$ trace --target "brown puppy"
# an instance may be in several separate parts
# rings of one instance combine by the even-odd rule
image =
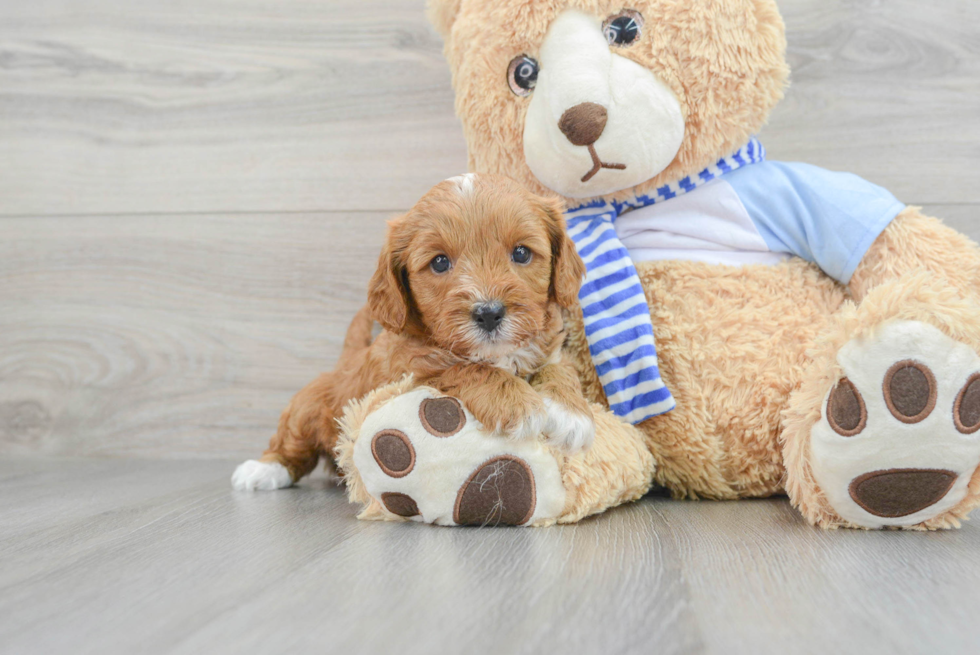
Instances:
[[[237,489],[272,489],[288,486],[313,470],[321,454],[330,457],[337,438],[337,419],[348,401],[412,372],[417,381],[459,398],[485,428],[522,439],[542,434],[569,452],[591,445],[595,427],[575,370],[560,352],[564,337],[562,309],[575,306],[584,268],[566,231],[560,202],[532,195],[510,179],[498,176],[467,174],[441,183],[428,192],[406,215],[390,221],[378,268],[370,283],[368,304],[353,320],[336,370],[320,376],[295,396],[280,419],[278,431],[261,460],[242,463],[231,479]],[[385,329],[375,340],[371,340],[372,317]]]

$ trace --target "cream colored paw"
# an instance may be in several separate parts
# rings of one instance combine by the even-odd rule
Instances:
[[[556,518],[564,507],[565,493],[556,458],[540,439],[517,440],[489,432],[454,398],[443,396],[432,388],[420,387],[392,399],[366,417],[360,427],[353,449],[353,462],[368,494],[377,502],[376,518],[403,518],[442,525],[528,525]]]
[[[544,400],[547,412],[547,416],[543,430],[546,439],[554,446],[570,453],[574,453],[592,446],[595,436],[595,425],[591,413],[584,414],[554,400],[546,397]]]
[[[933,518],[956,506],[967,495],[969,482],[980,461],[980,357],[968,347],[953,340],[929,324],[912,321],[896,321],[882,325],[870,339],[851,341],[842,348],[837,359],[845,375],[825,397],[822,416],[811,432],[811,458],[815,480],[836,512],[845,520],[860,527],[912,526]]]
[[[274,490],[291,486],[293,481],[287,469],[281,464],[277,462],[263,462],[255,460],[247,460],[237,467],[231,478],[231,482],[234,489],[243,491],[262,490]]]

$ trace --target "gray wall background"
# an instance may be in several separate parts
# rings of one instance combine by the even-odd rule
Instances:
[[[363,301],[365,284],[374,267],[386,218],[410,206],[432,184],[466,169],[465,150],[439,38],[424,20],[422,0],[201,0],[165,3],[124,0],[0,0],[0,455],[102,455],[118,457],[245,457],[263,448],[291,394],[336,360],[345,326]],[[864,176],[978,238],[980,228],[980,3],[965,0],[780,0],[789,33],[792,87],[761,135],[773,159],[799,160]]]

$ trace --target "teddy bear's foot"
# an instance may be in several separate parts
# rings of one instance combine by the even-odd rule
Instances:
[[[553,521],[564,510],[565,492],[557,460],[545,445],[536,440],[520,441],[493,436],[455,398],[443,396],[433,388],[419,387],[393,398],[365,417],[359,428],[353,448],[353,460],[365,490],[374,501],[362,514],[362,518],[407,519],[442,525],[527,525]]]
[[[980,357],[969,347],[952,339],[931,325],[916,321],[891,321],[880,326],[870,338],[856,339],[844,345],[837,358],[844,374],[825,397],[821,419],[812,427],[810,448],[813,477],[836,513],[847,523],[863,528],[902,527],[940,527],[943,515],[956,507],[978,492],[969,485],[980,461]]]

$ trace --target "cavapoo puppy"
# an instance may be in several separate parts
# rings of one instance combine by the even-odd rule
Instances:
[[[458,398],[485,427],[517,439],[542,435],[568,452],[590,446],[594,437],[593,418],[573,366],[561,355],[564,338],[562,308],[574,308],[585,268],[567,234],[560,202],[532,195],[511,179],[499,176],[467,174],[446,180],[429,191],[406,215],[390,220],[378,267],[370,283],[368,302],[351,323],[336,370],[319,377],[292,398],[263,457],[240,464],[231,481],[236,489],[273,489],[288,486],[313,470],[322,454],[331,457],[338,431],[336,421],[349,401],[411,372],[418,382]],[[371,339],[372,318],[385,328],[378,337]]]

